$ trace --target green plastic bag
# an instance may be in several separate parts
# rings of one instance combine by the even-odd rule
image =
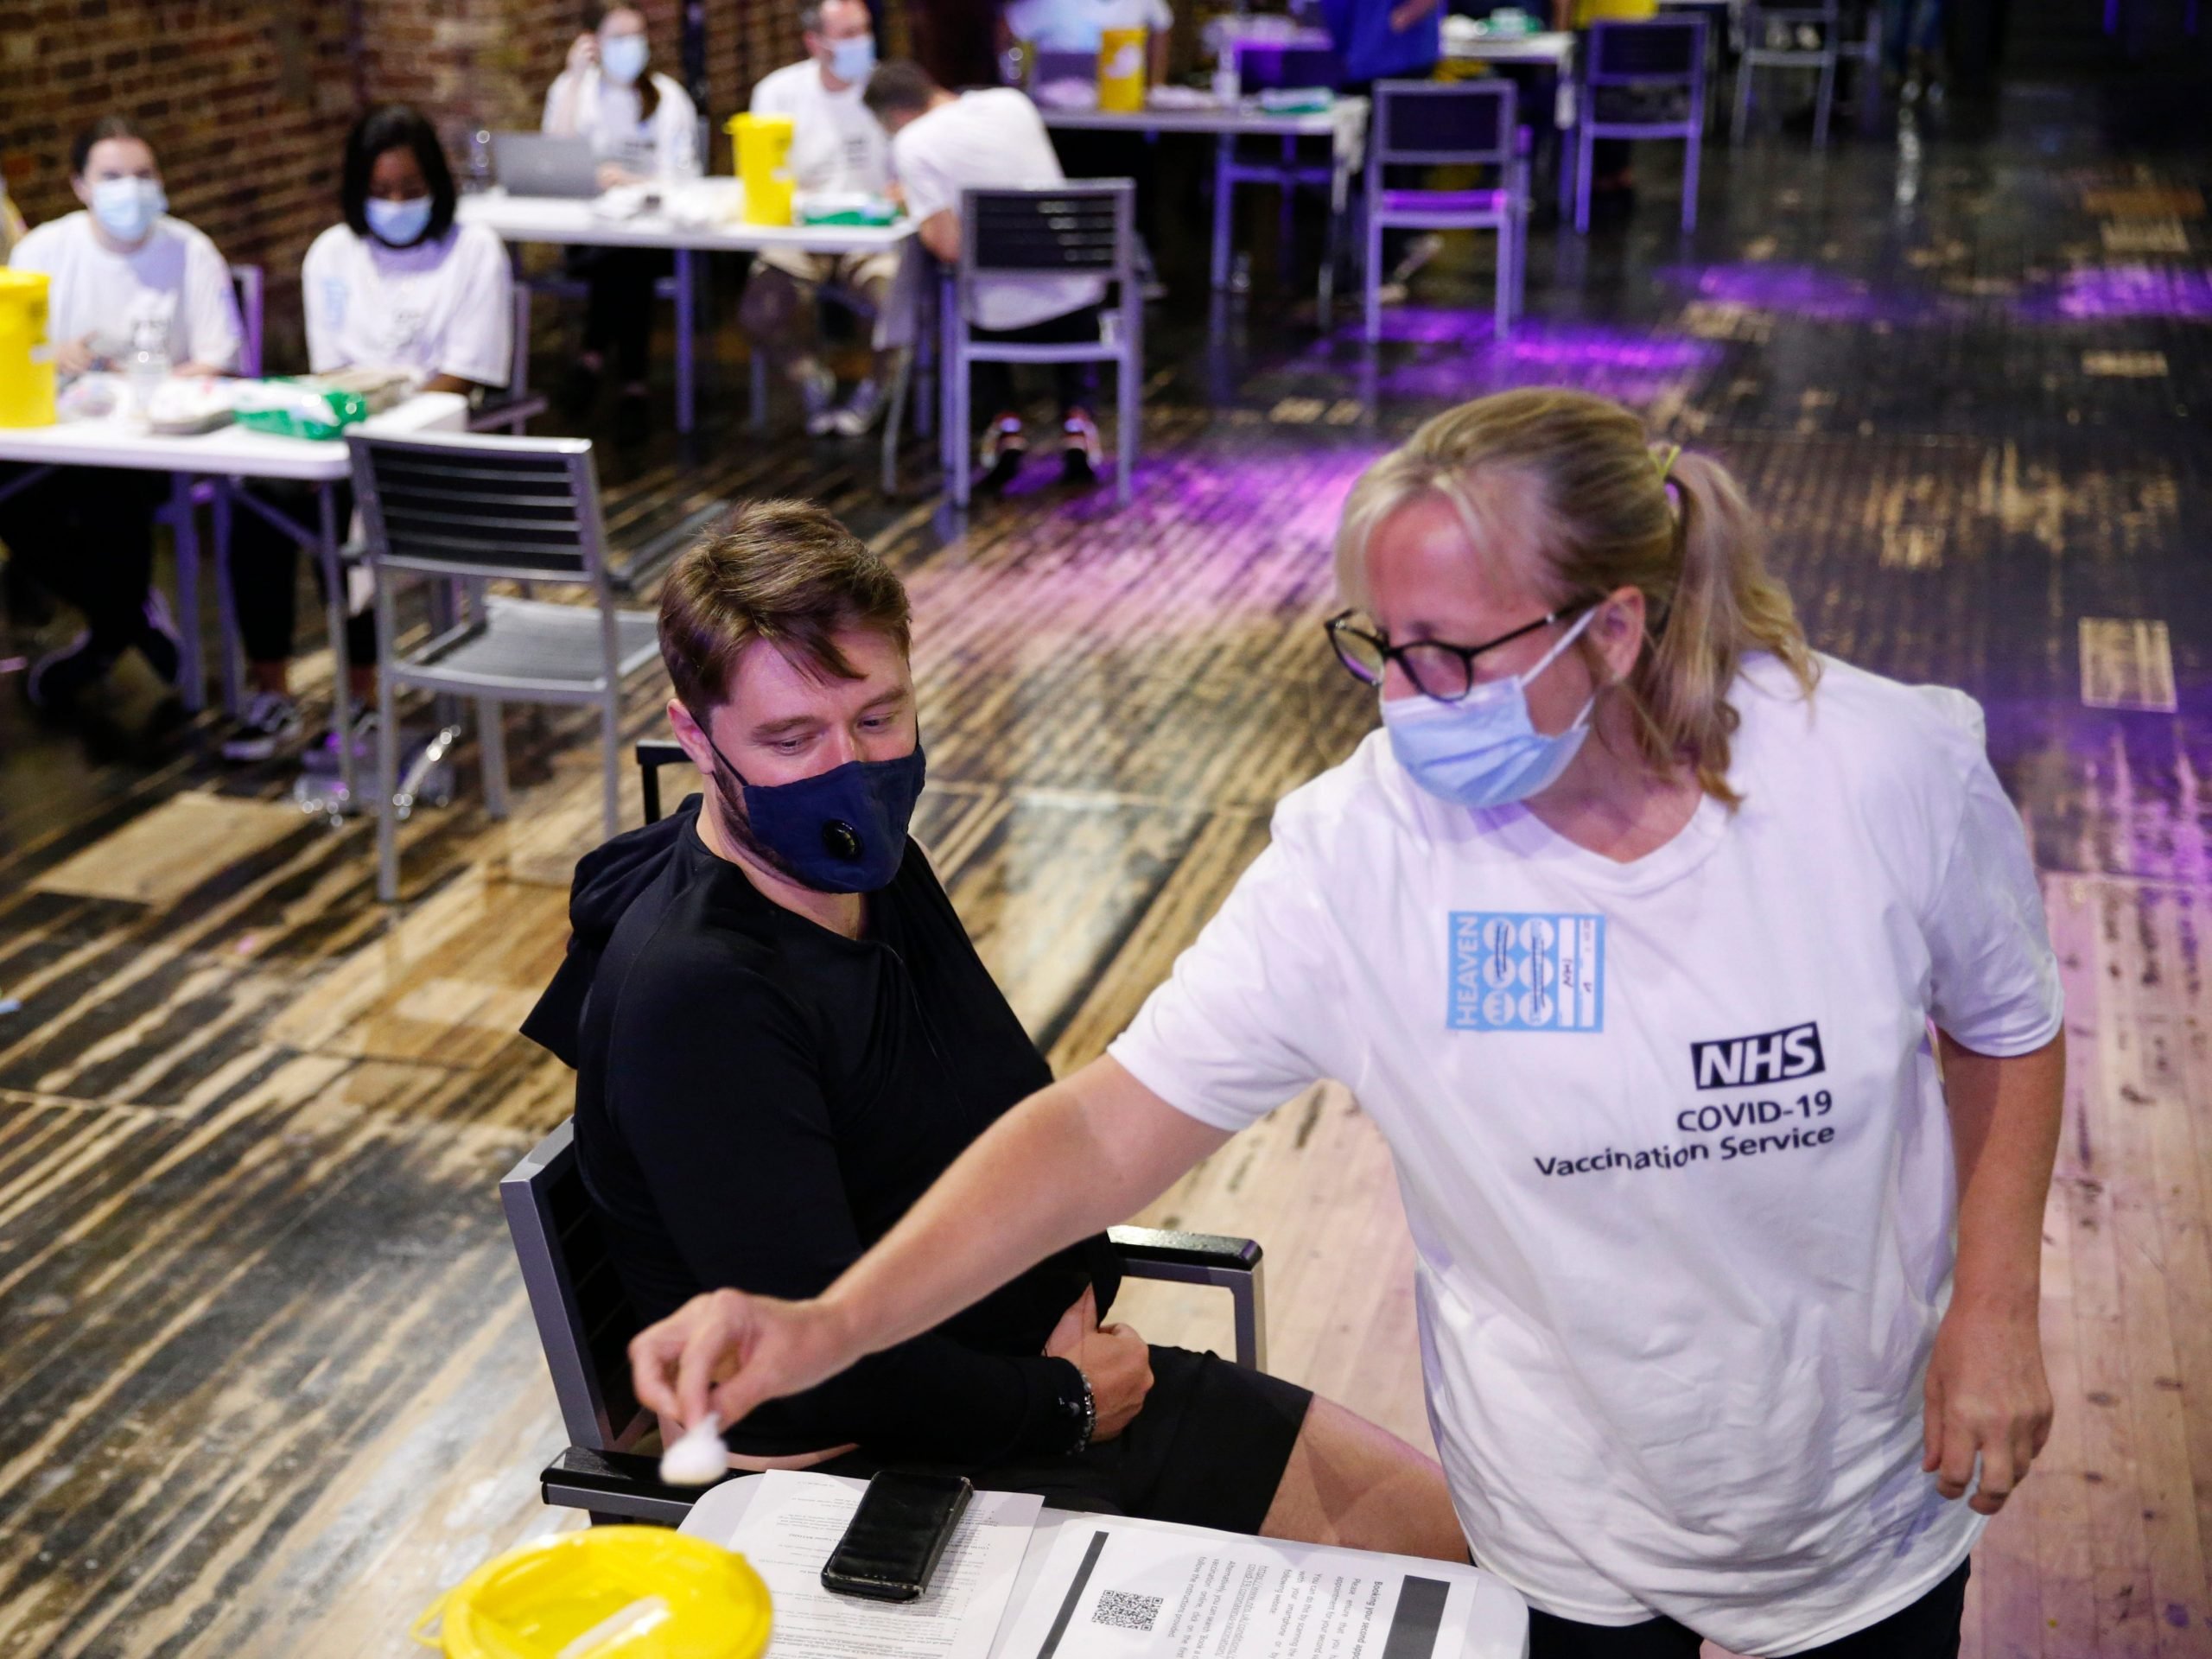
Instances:
[[[358,393],[313,387],[289,378],[273,378],[261,383],[261,394],[243,393],[235,419],[238,426],[276,435],[325,442],[340,437],[346,429],[366,420],[369,411],[366,400]]]

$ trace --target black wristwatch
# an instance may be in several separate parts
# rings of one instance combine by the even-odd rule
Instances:
[[[1063,1388],[1055,1403],[1057,1411],[1068,1427],[1071,1441],[1065,1454],[1071,1457],[1081,1455],[1090,1446],[1096,1428],[1096,1417],[1095,1400],[1089,1377],[1070,1360],[1066,1363],[1075,1379],[1075,1388]]]

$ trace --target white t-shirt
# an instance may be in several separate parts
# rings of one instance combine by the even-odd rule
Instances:
[[[1027,96],[1012,87],[968,92],[913,119],[892,140],[892,169],[905,188],[908,213],[918,223],[945,209],[957,216],[962,189],[1048,186],[1066,181],[1042,118]],[[1099,302],[1105,291],[1102,279],[1085,276],[1024,276],[987,278],[976,284],[974,322],[996,331],[1028,327]]]
[[[683,87],[673,79],[657,73],[651,77],[660,99],[650,121],[642,114],[642,98],[637,86],[620,84],[593,66],[579,75],[564,70],[549,89],[541,124],[543,131],[554,131],[556,112],[566,98],[575,97],[573,135],[589,139],[594,155],[643,175],[679,180],[696,177],[699,172],[697,110]]]
[[[1173,16],[1166,0],[1009,0],[1004,9],[1005,22],[1014,37],[1044,51],[1096,52],[1105,29],[1143,29],[1159,34],[1173,27]]]
[[[318,372],[351,366],[411,370],[425,378],[447,373],[481,385],[503,387],[511,379],[513,322],[512,276],[506,252],[496,232],[483,225],[454,225],[442,238],[399,251],[359,235],[343,223],[328,228],[312,244],[302,266],[302,282],[310,366]]]
[[[1755,658],[1734,685],[1736,813],[1707,798],[1672,842],[1627,866],[1575,847],[1518,805],[1478,813],[1427,796],[1395,761],[1384,733],[1280,804],[1270,844],[1110,1052],[1140,1081],[1192,1117],[1234,1131],[1321,1077],[1347,1084],[1391,1145],[1418,1260],[1416,1291],[1431,1422],[1475,1557],[1555,1616],[1612,1626],[1666,1615],[1741,1653],[1789,1653],[1864,1627],[1920,1598],[1968,1554],[1981,1520],[1923,1474],[1923,1375],[1951,1283],[1952,1140],[1925,1022],[1991,1056],[2032,1052],[2058,1032],[2062,993],[2022,826],[1985,758],[1978,708],[1960,692],[1911,689],[1833,661],[1808,704],[1776,660]]]
[[[130,253],[113,252],[100,244],[90,213],[81,210],[31,229],[14,249],[8,263],[14,268],[49,274],[49,338],[59,342],[92,335],[95,355],[119,359],[133,347],[141,320],[158,316],[167,326],[168,354],[173,364],[201,363],[226,370],[237,368],[242,334],[235,293],[226,264],[210,238],[189,224],[165,215],[156,220],[145,243]]]
[[[825,87],[818,65],[810,59],[772,72],[754,86],[750,105],[753,114],[788,116],[795,123],[790,162],[797,189],[803,193],[883,193],[889,180],[889,137],[862,102],[863,85],[857,82],[837,92]]]

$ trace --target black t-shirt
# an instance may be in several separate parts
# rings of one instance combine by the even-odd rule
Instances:
[[[525,1029],[578,1065],[575,1143],[586,1189],[602,1213],[614,1262],[638,1313],[650,1322],[701,1291],[724,1286],[794,1299],[818,1294],[885,1233],[990,1122],[1052,1079],[1049,1069],[988,974],[922,852],[910,842],[892,885],[867,897],[863,937],[849,940],[774,904],[698,838],[696,796],[668,820],[612,842],[578,868],[570,963]],[[1098,1237],[1049,1258],[931,1332],[868,1358],[817,1389],[763,1407],[729,1436],[737,1450],[774,1455],[854,1442],[882,1456],[979,1462],[1061,1448],[1071,1433],[1057,1406],[1073,1379],[1065,1363],[1040,1355],[1052,1326],[1090,1285],[1104,1310],[1118,1280],[1111,1249]],[[589,976],[572,1048],[540,1028],[573,1002],[578,969]]]

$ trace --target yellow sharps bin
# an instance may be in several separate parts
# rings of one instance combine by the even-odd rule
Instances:
[[[56,419],[55,372],[48,332],[49,278],[46,273],[0,268],[0,427],[29,427],[53,424]]]
[[[744,184],[744,222],[761,226],[790,226],[793,219],[794,182],[789,159],[795,126],[791,117],[741,113],[726,123],[735,149],[739,174]]]
[[[414,1638],[454,1659],[558,1659],[562,1655],[589,1656],[591,1659],[760,1659],[771,1636],[772,1610],[767,1588],[744,1557],[705,1540],[648,1526],[607,1526],[563,1533],[522,1547],[486,1564],[442,1598],[416,1624]],[[426,1633],[432,1624],[442,1624],[436,1637]]]
[[[1147,30],[1139,29],[1109,29],[1103,31],[1097,66],[1098,108],[1103,111],[1141,111],[1145,106],[1147,86]]]

